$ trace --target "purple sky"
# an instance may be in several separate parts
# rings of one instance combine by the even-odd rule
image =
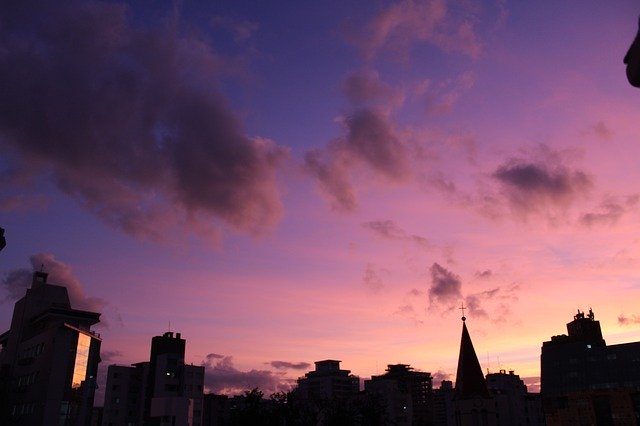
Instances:
[[[454,374],[461,328],[459,306],[465,302],[470,332],[484,369],[514,368],[522,377],[538,377],[540,345],[561,332],[576,310],[593,308],[608,343],[640,340],[639,181],[640,92],[626,82],[622,59],[637,30],[637,1],[433,1],[217,2],[10,2],[0,8],[0,225],[6,229],[7,246],[0,255],[0,327],[8,329],[14,300],[22,295],[31,270],[43,264],[54,282],[68,285],[74,307],[102,311],[103,365],[135,363],[148,357],[150,338],[171,328],[187,338],[187,362],[207,365],[207,388],[221,393],[259,386],[267,393],[286,388],[316,360],[332,358],[362,377],[382,372],[388,363],[405,363],[443,377]]]

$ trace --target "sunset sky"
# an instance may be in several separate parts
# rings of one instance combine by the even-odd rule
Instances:
[[[50,272],[50,281],[68,286],[74,308],[102,311],[103,367],[147,360],[151,337],[172,329],[187,339],[186,362],[206,365],[208,390],[231,393],[258,386],[267,393],[286,389],[318,360],[336,359],[363,379],[383,372],[387,364],[404,363],[442,378],[454,379],[461,332],[460,303],[466,304],[467,325],[484,370],[513,369],[532,384],[538,375],[541,342],[563,332],[577,309],[593,308],[608,344],[640,340],[640,91],[627,84],[622,59],[636,33],[640,8],[637,1],[362,1],[183,1],[100,2],[96,1],[4,2],[0,10],[0,226],[6,229],[7,246],[0,254],[0,332],[9,328],[14,301],[23,295],[33,267]]]

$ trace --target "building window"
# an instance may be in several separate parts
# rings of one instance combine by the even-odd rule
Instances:
[[[74,366],[72,384],[72,388],[79,388],[86,377],[89,352],[91,342],[91,338],[83,333],[79,333],[76,351],[75,365]]]

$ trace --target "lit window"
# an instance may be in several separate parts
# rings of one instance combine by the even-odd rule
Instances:
[[[73,373],[72,388],[79,388],[86,377],[89,352],[91,342],[91,338],[83,333],[79,333],[76,351],[75,363]]]

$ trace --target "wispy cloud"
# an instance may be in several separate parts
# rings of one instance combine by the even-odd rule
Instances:
[[[617,319],[619,325],[627,326],[631,325],[640,324],[640,316],[638,315],[633,315],[629,316],[622,314],[620,314]]]
[[[384,287],[384,283],[380,275],[380,271],[375,270],[374,264],[368,263],[365,269],[363,277],[363,282],[366,287],[373,292],[376,293],[380,292]]]
[[[373,19],[363,26],[352,25],[344,31],[348,41],[358,48],[362,53],[366,60],[372,60],[381,52],[393,52],[401,55],[404,59],[408,56],[410,47],[415,43],[429,43],[445,51],[461,53],[475,58],[480,55],[482,48],[471,21],[460,18],[449,9],[448,4],[445,0],[408,0],[394,3],[378,12]]]
[[[634,195],[623,198],[618,197],[606,196],[595,211],[582,214],[580,218],[580,223],[586,226],[605,225],[615,225],[621,217],[626,213],[636,208],[640,199],[640,195],[634,194]]]
[[[410,234],[400,227],[392,220],[381,220],[379,221],[371,221],[363,223],[362,226],[381,238],[393,240],[400,240],[412,242],[424,248],[428,248],[431,246],[428,240],[421,236],[414,234]]]

